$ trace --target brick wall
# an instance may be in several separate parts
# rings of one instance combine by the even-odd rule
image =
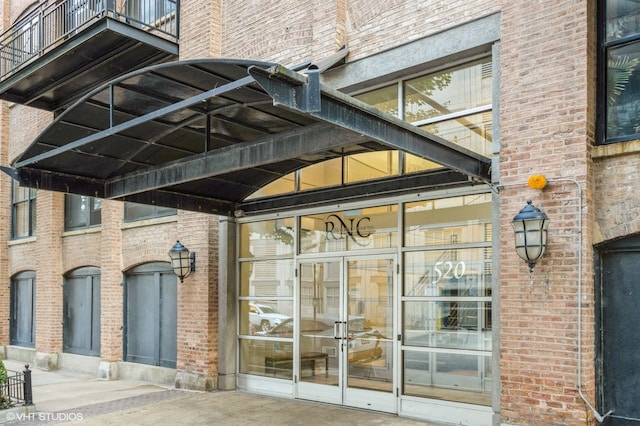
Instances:
[[[35,297],[37,308],[35,315],[36,341],[36,351],[46,353],[57,353],[62,351],[62,322],[63,302],[61,281],[64,272],[61,267],[61,249],[62,241],[60,237],[63,231],[64,223],[64,194],[51,192],[39,191],[37,195],[36,209],[37,213],[37,236],[34,249],[29,255],[36,257],[33,262],[37,271],[35,290]]]
[[[301,1],[233,0],[224,2],[222,10],[223,31],[222,36],[222,55],[228,57],[271,61],[292,65],[308,60],[317,60],[327,56],[346,44],[350,48],[349,60],[353,61],[411,41],[499,11],[501,3],[491,0],[410,2],[402,0],[339,0],[318,2],[313,0]]]
[[[614,239],[623,236],[640,232],[640,201],[637,196],[638,181],[640,177],[640,142],[636,141],[632,143],[622,144],[600,147],[606,156],[601,156],[595,159],[597,165],[595,175],[595,185],[594,190],[597,216],[596,227],[594,231],[594,239],[596,243]],[[623,150],[623,144],[627,149]]]
[[[13,23],[20,15],[28,9],[28,7],[35,3],[33,0],[5,0],[5,6],[3,10],[9,11],[9,23]],[[39,3],[46,3],[46,0],[40,0]]]
[[[209,0],[205,1],[197,0],[182,0],[180,3],[180,59],[187,59],[217,57],[221,57],[220,37],[221,27],[222,29],[221,0]]]
[[[10,140],[8,155],[11,162],[15,161],[17,158],[53,120],[53,113],[32,108],[16,104],[12,104],[9,114],[10,126],[14,131],[10,133]],[[15,130],[20,129],[20,132]]]
[[[508,185],[524,182],[532,174],[544,173],[549,179],[574,179],[584,188],[582,229],[578,229],[576,185],[568,181],[552,183],[543,191],[530,190],[525,185],[507,186],[500,191],[500,360],[502,388],[500,398],[501,422],[517,424],[583,424],[590,416],[577,393],[577,282],[583,279],[583,379],[586,395],[594,402],[594,344],[592,243],[638,230],[637,211],[640,205],[627,195],[637,180],[638,156],[631,155],[600,159],[594,176],[590,150],[593,143],[594,103],[594,2],[556,0],[517,2],[486,0],[435,0],[422,2],[395,0],[271,1],[265,0],[181,1],[181,59],[218,56],[279,62],[290,65],[327,56],[346,43],[350,50],[348,60],[353,61],[501,10],[500,73],[500,182]],[[102,360],[122,360],[122,271],[143,262],[168,260],[166,253],[177,238],[197,254],[197,271],[178,287],[178,369],[212,377],[217,372],[217,217],[180,211],[177,221],[154,226],[122,229],[122,203],[105,201],[103,205],[101,233],[67,236],[60,244],[63,198],[58,194],[38,194],[38,240],[0,248],[0,276],[5,277],[22,270],[37,270],[38,297],[56,299],[38,318],[36,337],[38,350],[55,352],[61,349],[61,329],[60,324],[62,274],[78,266],[93,265],[102,268]],[[532,274],[515,254],[510,222],[529,198],[551,218],[548,252]],[[8,164],[50,121],[52,115],[21,106],[9,109],[5,102],[0,107],[0,164]],[[19,15],[30,0],[3,1],[3,25]],[[0,232],[9,240],[9,207],[0,207]],[[9,200],[10,181],[0,176],[0,194]],[[8,326],[1,325],[0,344],[8,341]],[[577,276],[578,248],[582,249],[582,277]],[[578,233],[597,225],[600,233],[583,232],[581,248]],[[0,300],[8,300],[6,286],[0,286]],[[49,255],[44,266],[36,265],[36,258]],[[0,304],[0,319],[8,310],[8,303]],[[596,192],[601,194],[594,205],[594,182]],[[9,123],[16,131],[9,134]]]
[[[577,307],[579,232],[577,187],[571,182],[553,183],[541,192],[523,186],[506,187],[500,191],[500,249],[501,409],[501,417],[504,422],[519,424],[583,424],[590,415],[577,392]],[[549,179],[575,179],[585,190],[582,231],[591,222],[592,196],[589,186],[591,169],[590,150],[592,143],[594,111],[588,105],[593,104],[594,22],[591,2],[537,1],[533,2],[505,2],[502,11],[500,110],[501,137],[500,168],[501,184],[525,182],[531,174],[544,174]],[[509,224],[528,197],[550,217],[548,251],[533,273],[529,273],[525,263],[516,256],[513,247],[513,231]],[[591,239],[584,234],[582,249],[584,372],[585,393],[593,399],[594,383],[593,344],[593,278]]]
[[[123,215],[123,202],[103,201],[101,214],[102,226],[100,247],[101,251],[99,262],[96,266],[100,266],[101,272],[101,360],[112,362],[121,360],[123,356],[123,334],[122,330],[123,322],[123,274],[122,235],[121,226]]]
[[[179,285],[178,300],[178,370],[210,376],[217,374],[218,321],[217,313],[218,309],[217,250],[218,246],[218,221],[216,216],[199,214],[191,212],[180,212],[177,230],[177,234],[186,236],[180,241],[196,254],[196,271]]]
[[[278,2],[273,2],[262,0],[247,1],[241,0],[224,1],[222,13],[223,30],[222,37],[222,54],[226,57],[271,61],[291,66],[305,61],[321,59],[336,51],[345,44],[345,0],[316,2],[312,0],[298,1],[289,0]]]
[[[10,237],[11,225],[11,210],[10,206],[11,180],[6,174],[0,172],[0,198],[6,202],[0,203],[0,239],[3,241],[8,241]],[[9,132],[8,123],[8,104],[0,100],[0,164],[8,164],[8,158]],[[3,320],[9,318],[10,307],[8,303],[0,303],[0,345],[9,340],[9,321]],[[8,252],[7,243],[0,244],[0,280],[8,276]],[[6,27],[9,20],[9,11],[10,0],[2,0],[0,3],[0,26]],[[0,300],[10,300],[9,284],[6,280],[0,284]]]

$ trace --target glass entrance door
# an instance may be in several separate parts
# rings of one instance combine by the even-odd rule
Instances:
[[[389,257],[366,257],[343,258],[300,264],[300,287],[297,350],[297,397],[388,412],[396,412],[394,389],[395,372],[394,318],[395,260]]]

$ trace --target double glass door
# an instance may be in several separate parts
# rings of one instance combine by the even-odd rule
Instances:
[[[393,338],[396,333],[394,325],[395,258],[368,256],[364,257],[348,257],[299,263],[299,308],[297,318],[297,345],[296,393],[299,398],[389,412],[396,412],[394,389],[396,362],[395,357],[396,349]]]

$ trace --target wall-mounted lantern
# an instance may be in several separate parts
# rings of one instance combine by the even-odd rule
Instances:
[[[512,223],[515,233],[515,246],[517,254],[528,264],[532,273],[537,262],[545,252],[547,244],[547,229],[549,221],[547,215],[538,208],[532,205],[532,201],[528,200],[526,205],[513,219]]]
[[[171,259],[172,268],[175,275],[179,277],[181,284],[184,278],[188,277],[195,269],[195,261],[196,257],[195,252],[191,252],[183,245],[178,240],[175,245],[171,249],[168,254]]]

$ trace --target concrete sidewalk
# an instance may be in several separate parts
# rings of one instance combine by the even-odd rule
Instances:
[[[34,413],[0,411],[0,425],[38,425],[49,424],[132,425],[286,425],[437,425],[432,423],[402,418],[392,415],[305,401],[257,395],[239,391],[196,392],[164,387],[145,382],[125,380],[108,381],[64,371],[45,371],[34,369],[32,373]],[[5,360],[6,369],[23,372],[24,363]]]

